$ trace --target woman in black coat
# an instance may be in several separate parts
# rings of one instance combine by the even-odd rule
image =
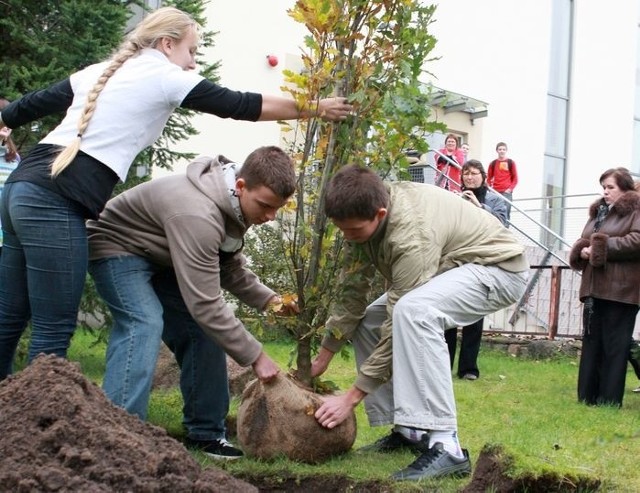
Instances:
[[[488,189],[486,182],[487,175],[481,162],[472,158],[464,164],[461,171],[462,185],[461,197],[477,207],[482,208],[497,218],[504,226],[507,222],[507,205],[500,195]],[[457,376],[462,379],[475,380],[480,376],[477,360],[481,344],[484,317],[476,322],[462,328],[462,334],[460,351],[458,361]],[[445,338],[449,351],[451,368],[453,368],[457,344],[457,328],[445,330]],[[501,227],[497,223],[495,227]]]

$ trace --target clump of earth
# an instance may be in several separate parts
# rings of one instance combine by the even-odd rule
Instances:
[[[100,388],[86,379],[76,364],[55,356],[39,356],[24,370],[0,383],[0,492],[74,492],[81,491],[102,492],[124,491],[147,492],[179,492],[183,491],[204,492],[258,492],[257,488],[216,468],[203,469],[182,444],[167,435],[165,430],[144,422],[111,404]]]

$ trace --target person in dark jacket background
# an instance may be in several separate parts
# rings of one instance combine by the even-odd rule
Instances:
[[[610,168],[602,174],[599,181],[603,188],[603,197],[591,205],[587,222],[581,236],[572,247],[569,258],[571,267],[582,272],[579,296],[583,304],[583,342],[578,375],[578,400],[589,405],[622,405],[630,343],[640,303],[640,195],[635,191],[633,178],[625,167]]]
[[[498,194],[489,190],[486,183],[487,175],[481,162],[472,158],[464,164],[461,171],[462,177],[462,190],[461,197],[476,206],[485,210],[494,216],[505,226],[507,219],[507,209],[506,204]],[[476,322],[462,328],[461,346],[458,360],[457,377],[468,380],[475,380],[480,377],[477,361],[481,343],[484,321],[484,317]],[[445,335],[450,357],[451,368],[453,368],[457,346],[457,328],[446,330]]]

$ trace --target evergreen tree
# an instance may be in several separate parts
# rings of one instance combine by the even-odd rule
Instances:
[[[0,0],[0,95],[12,100],[32,91],[44,88],[68,77],[74,72],[94,63],[106,60],[118,47],[125,36],[128,22],[135,10],[139,11],[144,2],[115,0]],[[172,150],[172,144],[198,133],[189,121],[195,112],[178,108],[173,114],[155,145],[142,151],[132,165],[126,182],[116,187],[115,194],[149,179],[153,166],[170,169],[176,160],[196,157],[194,153],[183,153]],[[59,123],[63,114],[47,117],[14,130],[12,135],[23,158],[31,148]],[[89,278],[80,309],[93,326],[97,322],[108,326],[110,321],[108,313]],[[191,14],[201,25],[205,27],[204,7],[206,0],[175,0],[162,5],[172,5]],[[200,65],[200,74],[215,82],[217,63]],[[204,30],[201,34],[201,47],[213,46],[213,32]],[[123,101],[123,104],[135,104],[135,101]]]
[[[136,1],[100,0],[1,0],[0,5],[0,44],[3,48],[0,60],[0,94],[11,100],[64,79],[74,72],[88,65],[107,59],[122,41],[127,23],[133,12],[132,7],[141,3]],[[150,171],[152,165],[169,169],[175,160],[182,158],[191,159],[194,154],[173,152],[170,144],[196,134],[196,130],[188,121],[194,112],[178,109],[169,121],[162,136],[153,148],[142,151],[131,168],[131,173],[124,187],[128,188],[141,181],[135,175],[140,166]],[[23,156],[60,121],[62,115],[54,115],[15,130],[12,135]],[[197,21],[204,25],[204,0],[163,2],[191,13]],[[215,81],[217,63],[200,66],[200,72],[206,77]],[[213,45],[213,33],[205,30],[202,34],[202,47]]]
[[[3,48],[0,60],[0,93],[10,100],[68,77],[73,72],[92,63],[106,58],[119,43],[130,11],[123,2],[104,0],[86,1],[23,0],[3,0],[0,4],[0,43]],[[61,120],[58,115],[43,119],[30,126],[14,130],[13,137],[23,155]]]

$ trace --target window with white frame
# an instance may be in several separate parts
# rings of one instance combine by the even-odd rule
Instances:
[[[630,171],[640,175],[640,0],[637,0],[637,19],[636,42],[636,56],[635,65],[636,69],[635,86],[634,122],[632,162]]]
[[[566,165],[567,131],[570,96],[570,86],[573,22],[573,0],[554,0],[552,4],[549,78],[547,96],[546,136],[542,195],[546,197],[546,203],[542,213],[541,222],[556,233],[563,235],[563,214]],[[555,241],[553,236],[540,239],[551,248],[557,245],[547,243]]]

